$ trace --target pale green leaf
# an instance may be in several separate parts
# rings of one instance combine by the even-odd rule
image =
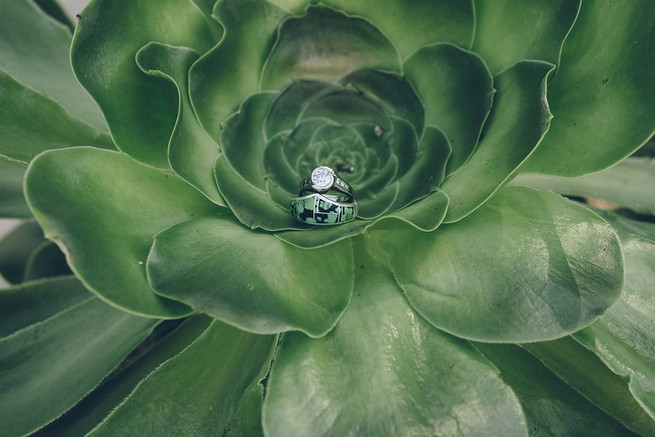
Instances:
[[[263,336],[250,334],[215,321],[198,339],[178,355],[166,362],[141,382],[122,404],[89,435],[94,436],[141,435],[223,435],[229,432],[230,424],[237,414],[249,414],[249,403],[242,412],[239,407],[247,393],[257,386],[267,373],[277,336]]]
[[[609,225],[592,212],[553,193],[541,192],[526,188],[513,187],[501,191],[476,212],[458,223],[443,225],[434,232],[426,234],[408,230],[380,231],[370,230],[370,235],[415,309],[436,326],[456,335],[476,340],[495,342],[516,342],[552,339],[571,333],[589,324],[617,300],[623,285],[623,264],[619,239]]]
[[[388,271],[365,253],[361,239],[358,243],[355,290],[351,304],[335,329],[322,339],[311,339],[299,333],[284,334],[271,372],[263,412],[264,428],[268,436],[382,435],[497,436],[527,435],[524,418],[517,398],[500,378],[495,368],[466,342],[439,331],[416,314],[408,304]]]
[[[655,81],[653,77],[655,66],[653,19],[655,15],[655,3],[650,0],[637,0],[629,2],[583,1],[578,19],[563,46],[560,68],[549,85],[548,100],[554,116],[552,126],[542,144],[528,162],[525,171],[566,176],[579,176],[606,168],[630,154],[647,141],[654,134],[655,116],[652,105],[655,100]]]
[[[148,275],[153,288],[162,295],[187,303],[195,309],[251,332],[266,334],[298,329],[311,336],[321,336],[332,328],[347,306],[353,287],[353,261],[350,242],[342,242],[309,251],[288,245],[267,233],[253,232],[233,220],[225,218],[206,218],[185,222],[158,234],[147,262]]]
[[[59,244],[73,270],[90,289],[114,304],[131,312],[157,317],[177,317],[188,314],[190,310],[187,306],[161,297],[152,292],[146,280],[145,263],[155,234],[177,223],[196,217],[219,214],[223,211],[174,174],[157,170],[138,163],[122,153],[89,148],[73,148],[46,152],[33,161],[27,172],[25,192],[28,202],[47,237]]]
[[[4,435],[22,435],[34,431],[55,419],[76,403],[89,392],[131,352],[149,333],[157,321],[130,315],[109,306],[94,296],[87,300],[44,321],[28,327],[8,337],[0,339],[0,433]]]

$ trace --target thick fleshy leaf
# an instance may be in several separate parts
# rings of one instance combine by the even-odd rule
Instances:
[[[89,299],[93,296],[76,278],[70,276],[59,278],[35,281],[26,283],[0,291],[0,337],[5,337],[19,330],[46,319],[58,313]]]
[[[5,73],[0,70],[0,158],[12,161],[21,166],[25,166],[40,152],[51,149],[82,145],[90,145],[105,148],[114,148],[111,138],[107,135],[72,117],[57,103],[38,92],[21,84]]]
[[[69,53],[71,41],[71,33],[65,26],[48,16],[31,1],[25,0],[2,0],[0,19],[0,70],[12,77],[31,91],[41,94],[63,108],[69,117],[88,123],[85,127],[91,131],[91,127],[106,132],[107,128],[99,108],[80,86],[73,75],[69,60]],[[4,113],[0,120],[5,120]],[[0,106],[6,106],[3,101]],[[29,118],[34,118],[36,112]],[[5,88],[3,83],[0,88]]]
[[[436,435],[445,436],[456,435],[497,436],[526,435],[525,424],[518,400],[497,374],[497,370],[466,342],[439,331],[416,314],[406,302],[389,272],[365,253],[361,239],[358,243],[355,292],[348,310],[333,331],[321,339],[311,339],[299,333],[284,334],[271,372],[263,414],[265,433],[270,436],[309,435]]]
[[[279,28],[278,37],[267,59],[262,72],[261,83],[262,89],[279,89],[296,78],[307,78],[325,80],[335,80],[352,71],[367,68],[372,68],[400,72],[400,59],[397,51],[385,36],[370,21],[360,18],[349,16],[325,7],[310,7],[304,16],[290,18],[283,22]]]
[[[570,337],[566,337],[561,339],[549,342],[524,344],[523,347],[536,357],[568,385],[580,393],[604,411],[618,420],[631,430],[643,436],[655,436],[655,421],[642,408],[629,391],[627,382],[609,370],[596,355],[586,349]]]
[[[178,355],[165,363],[146,378],[114,412],[97,428],[89,436],[118,435],[226,435],[235,414],[248,414],[250,411],[238,411],[244,395],[257,386],[267,373],[277,337],[253,335],[215,321],[196,341]]]
[[[274,231],[303,228],[302,224],[293,220],[288,210],[283,209],[270,197],[266,191],[259,190],[246,181],[232,168],[222,154],[216,159],[215,168],[217,183],[221,194],[238,220],[252,229],[260,228],[269,231]]]
[[[503,380],[509,384],[519,399],[527,420],[527,427],[531,436],[605,436],[626,437],[632,434],[614,418],[599,409],[573,389],[564,383],[535,358],[525,351],[514,345],[496,345],[477,343],[475,347],[500,370]]]
[[[405,73],[421,98],[426,110],[426,123],[441,129],[446,133],[452,148],[452,155],[448,164],[448,172],[451,173],[461,167],[475,149],[484,123],[492,106],[494,92],[492,76],[483,60],[477,55],[450,44],[434,44],[420,49],[404,62]]]
[[[201,123],[213,139],[218,140],[223,121],[231,114],[236,112],[244,98],[259,90],[259,83],[261,70],[275,38],[277,27],[288,12],[264,0],[224,0],[217,2],[214,10],[215,16],[225,28],[225,35],[219,44],[190,69],[190,93],[192,102]]]
[[[497,91],[489,118],[485,124],[480,142],[471,158],[460,169],[445,180],[441,187],[452,199],[445,222],[453,222],[459,220],[472,212],[487,200],[492,194],[515,174],[518,168],[537,146],[548,128],[552,117],[546,104],[546,78],[555,66],[551,64],[535,61],[524,61],[516,64],[498,75],[494,78],[494,86]]]
[[[638,0],[625,4],[620,2],[584,1],[578,18],[563,47],[560,68],[549,85],[548,100],[555,116],[552,127],[539,148],[526,166],[525,171],[570,176],[578,176],[608,167],[633,152],[654,134],[655,114],[652,103],[655,99],[655,83],[652,73],[655,69],[655,57],[652,52],[655,36],[652,30],[652,18],[655,14],[655,3],[649,0]]]
[[[5,218],[27,218],[31,217],[31,213],[24,199],[22,187],[25,169],[13,164],[6,162],[0,160],[0,217]]]
[[[0,240],[0,273],[8,282],[16,284],[22,282],[25,276],[29,259],[34,250],[45,241],[43,232],[37,223],[33,221],[27,221],[20,224],[9,232],[4,238]]]
[[[581,0],[558,0],[546,2],[531,0],[517,2],[509,0],[475,0],[476,27],[475,38],[472,50],[482,56],[492,72],[495,74],[521,60],[528,59],[537,59],[549,62],[555,65],[559,64],[562,45],[577,17],[581,5]]]
[[[215,203],[226,206],[217,188],[214,176],[214,162],[219,152],[218,146],[207,134],[199,124],[192,109],[188,94],[188,70],[198,57],[198,53],[191,49],[166,45],[157,43],[149,43],[137,52],[136,59],[139,66],[143,71],[154,76],[164,77],[172,81],[177,88],[179,103],[177,119],[169,145],[168,156],[170,166],[177,174],[198,189]]]
[[[55,243],[49,240],[45,240],[34,249],[27,260],[23,280],[26,281],[31,281],[43,278],[47,278],[59,276],[64,276],[72,274],[63,253]]]
[[[423,1],[408,3],[402,0],[388,0],[381,3],[364,0],[328,0],[324,3],[341,8],[348,13],[366,18],[376,24],[387,37],[391,40],[403,59],[422,46],[435,42],[450,42],[463,47],[469,47],[472,41],[475,27],[474,9],[472,1],[449,0]]]
[[[56,0],[33,0],[35,4],[39,6],[45,13],[67,27],[71,32],[74,31],[74,26],[68,14]]]
[[[476,340],[494,342],[518,342],[551,339],[571,333],[589,324],[617,300],[623,285],[623,268],[621,248],[618,238],[609,225],[592,212],[555,194],[519,187],[511,187],[500,192],[475,213],[458,223],[443,226],[431,234],[419,234],[415,231],[401,230],[370,233],[414,308],[436,326],[456,335]]]
[[[150,282],[158,293],[189,304],[195,309],[251,332],[265,334],[299,329],[311,336],[321,336],[332,328],[347,306],[353,287],[353,261],[350,242],[343,242],[308,251],[291,246],[266,233],[253,232],[228,218],[205,218],[182,223],[163,232],[156,237],[147,265]]]
[[[132,351],[149,333],[157,321],[130,315],[109,306],[93,296],[88,300],[40,323],[28,327],[0,341],[0,432],[4,435],[22,435],[36,430],[59,416],[90,391]]]
[[[585,329],[574,334],[574,338],[598,355],[612,371],[620,375],[629,377],[630,390],[641,405],[655,419],[655,344],[653,336],[655,329],[655,294],[653,287],[655,280],[655,242],[637,237],[628,237],[622,239],[626,268],[626,282],[624,290],[618,302],[614,305],[597,321]]]
[[[74,71],[79,81],[94,98],[102,109],[113,137],[119,149],[139,160],[158,167],[168,168],[167,148],[177,115],[178,101],[175,89],[168,80],[143,74],[135,62],[135,55],[140,48],[152,41],[191,48],[202,54],[215,45],[214,29],[209,26],[203,13],[191,1],[164,0],[153,3],[136,3],[132,1],[93,0],[81,15],[74,35],[71,56]],[[133,23],[138,16],[138,24]]]
[[[197,191],[171,173],[163,172],[138,163],[122,153],[89,148],[72,148],[46,152],[33,161],[27,172],[25,192],[29,204],[48,238],[57,242],[65,253],[71,267],[90,289],[114,304],[131,312],[156,317],[178,317],[189,313],[190,309],[184,305],[158,296],[152,292],[146,280],[145,263],[154,235],[174,224],[196,217],[219,214],[222,209],[211,203]]]
[[[526,185],[534,188],[554,191],[565,195],[601,199],[632,210],[638,213],[655,215],[655,196],[653,196],[653,187],[655,187],[655,159],[645,158],[627,158],[611,168],[583,176],[570,178],[564,177],[527,173],[520,174],[510,183],[517,185]]]
[[[124,363],[88,395],[58,419],[36,433],[34,437],[64,436],[85,435],[96,427],[119,405],[125,400],[138,384],[165,362],[177,355],[197,339],[207,328],[213,319],[205,316],[195,316],[186,320],[173,329],[167,325],[180,322],[176,321],[163,322],[132,353]]]

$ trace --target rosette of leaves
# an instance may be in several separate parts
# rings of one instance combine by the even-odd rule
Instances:
[[[0,269],[14,285],[1,291],[0,426],[3,434],[288,435],[623,435],[628,432],[655,434],[654,316],[655,232],[650,224],[595,210],[560,195],[604,198],[645,217],[653,216],[651,161],[632,157],[601,173],[638,149],[653,134],[655,90],[651,3],[454,1],[167,0],[158,2],[92,0],[79,17],[72,36],[56,3],[3,0],[0,18],[0,150],[3,184],[1,214],[27,220],[0,244]],[[333,227],[311,227],[291,220],[288,200],[297,195],[298,182],[319,165],[331,166],[353,185],[360,210],[357,220]]]

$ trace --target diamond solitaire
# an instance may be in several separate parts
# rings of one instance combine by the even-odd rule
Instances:
[[[334,182],[334,173],[329,167],[321,166],[314,169],[311,174],[311,180],[313,185],[316,190],[323,190],[331,188]]]

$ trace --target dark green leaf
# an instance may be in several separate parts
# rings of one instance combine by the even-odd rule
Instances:
[[[190,70],[190,92],[191,100],[201,123],[213,139],[217,141],[225,119],[237,110],[246,97],[259,90],[259,83],[261,70],[275,38],[278,24],[289,13],[265,0],[223,0],[216,3],[214,10],[215,16],[225,28],[225,35],[220,44],[204,56]]]
[[[168,159],[172,169],[181,177],[187,181],[215,203],[225,206],[225,202],[218,191],[214,175],[214,162],[219,152],[218,146],[200,126],[195,116],[188,94],[188,71],[193,62],[198,59],[198,53],[191,49],[171,46],[155,43],[149,43],[137,52],[136,59],[140,68],[149,74],[171,80],[177,88],[179,104],[176,124],[169,144]]]
[[[405,73],[420,97],[425,107],[427,124],[442,129],[448,138],[452,149],[452,155],[448,164],[448,173],[455,171],[468,159],[475,149],[484,123],[491,109],[494,92],[492,76],[484,62],[479,56],[450,44],[434,44],[420,49],[407,59],[404,64]]]
[[[652,287],[655,282],[655,245],[654,241],[632,236],[628,236],[622,239],[626,266],[626,282],[624,290],[618,302],[614,305],[597,321],[585,329],[574,334],[574,338],[600,357],[611,370],[620,375],[629,378],[629,387],[634,396],[655,421],[655,343],[653,335],[655,331],[655,292]]]
[[[155,331],[134,351],[126,361],[130,361],[129,365],[124,363],[92,392],[61,417],[36,433],[34,437],[67,436],[85,435],[97,426],[119,405],[126,399],[139,383],[166,361],[174,357],[196,340],[208,327],[212,319],[205,316],[196,316],[188,319],[173,329],[165,326],[169,323],[177,323],[177,321],[165,322],[159,325]]]
[[[112,370],[146,337],[157,321],[130,315],[113,308],[94,297],[39,323],[28,327],[11,336],[0,339],[0,432],[4,435],[22,435],[36,430],[59,416],[90,391]]]
[[[495,345],[478,343],[473,345],[500,370],[502,379],[509,384],[519,399],[527,420],[527,426],[531,437],[560,436],[595,437],[627,437],[632,435],[621,423],[598,408],[557,377],[533,356],[515,345]]]
[[[94,98],[102,109],[114,139],[119,149],[144,162],[159,167],[168,168],[167,148],[177,115],[178,97],[174,86],[166,79],[146,75],[138,68],[135,58],[137,50],[152,41],[178,46],[188,47],[202,54],[215,44],[215,28],[209,25],[206,16],[191,1],[164,0],[146,3],[136,3],[130,0],[94,0],[82,12],[73,40],[71,56],[74,71],[79,81]]]
[[[326,80],[335,80],[350,72],[365,68],[375,68],[390,71],[400,71],[400,60],[398,52],[384,35],[371,22],[361,18],[352,17],[325,7],[309,7],[305,16],[290,18],[284,21],[280,27],[277,39],[268,57],[262,73],[261,82],[262,89],[279,89],[295,78],[308,78]]]
[[[655,187],[655,159],[647,158],[627,158],[614,166],[605,170],[587,175],[573,178],[535,174],[520,174],[511,183],[517,185],[527,185],[539,189],[545,189],[572,196],[597,198],[611,202],[639,213],[655,215],[655,196],[653,196],[653,187]]]
[[[523,59],[538,59],[558,65],[563,42],[577,18],[581,2],[580,0],[556,0],[545,2],[538,0],[525,0],[518,2],[510,0],[475,0],[476,27],[473,51],[481,55],[494,74]]]
[[[0,240],[0,273],[8,282],[16,284],[22,282],[26,274],[28,261],[30,256],[36,248],[40,246],[45,240],[43,233],[37,222],[31,221],[26,221],[15,228],[7,234],[4,238]]]
[[[97,428],[89,436],[140,435],[192,435],[203,436],[227,434],[232,420],[238,419],[235,414],[245,415],[258,414],[258,405],[242,404],[247,394],[257,387],[268,371],[276,337],[253,335],[215,321],[196,341],[178,355],[165,363],[140,383],[125,401]]]
[[[0,217],[5,218],[30,218],[32,215],[24,199],[22,187],[25,169],[18,166],[13,163],[10,163],[0,160]]]
[[[652,105],[655,100],[655,83],[652,73],[655,69],[655,56],[653,52],[655,37],[652,27],[652,18],[655,14],[655,2],[648,0],[638,0],[630,2],[584,1],[578,18],[563,47],[561,65],[549,86],[548,101],[555,117],[550,130],[524,170],[566,176],[578,176],[606,168],[630,154],[649,139],[654,134],[655,116]]]
[[[65,253],[71,267],[89,288],[114,304],[131,312],[158,317],[177,317],[188,314],[190,310],[187,306],[163,298],[153,293],[146,280],[145,263],[155,234],[177,223],[196,217],[219,214],[222,210],[172,173],[163,172],[140,164],[122,153],[89,148],[72,148],[46,152],[33,161],[27,173],[25,191],[28,202],[48,238],[57,242]]]
[[[522,346],[536,357],[567,384],[579,392],[604,411],[621,422],[628,428],[643,436],[655,436],[655,421],[642,408],[630,392],[626,382],[607,368],[594,354],[586,349],[569,336],[559,340],[542,343],[526,344]]]
[[[0,19],[0,71],[8,75],[34,93],[62,108],[71,118],[88,123],[86,129],[106,132],[107,128],[101,113],[96,105],[80,86],[73,75],[69,59],[69,53],[71,41],[71,33],[64,25],[49,16],[31,1],[25,0],[2,0]],[[33,120],[38,111],[30,116]],[[4,96],[6,92],[0,92],[0,96]],[[5,120],[4,114],[0,119]],[[0,88],[5,88],[3,83]],[[6,103],[0,105],[4,107]]]
[[[408,2],[404,0],[388,0],[381,3],[367,0],[327,0],[325,3],[341,8],[348,13],[364,17],[379,26],[383,34],[390,38],[403,59],[424,45],[440,41],[453,43],[463,47],[469,47],[472,41],[475,27],[474,7],[472,1],[464,0],[440,0]]]
[[[486,201],[500,187],[507,182],[536,147],[548,128],[552,117],[545,103],[546,85],[546,78],[553,69],[551,64],[533,61],[527,61],[518,63],[494,77],[494,86],[497,90],[492,110],[484,127],[479,145],[471,157],[460,169],[445,180],[441,187],[452,199],[445,222],[457,221],[473,211]]]
[[[335,329],[322,339],[311,339],[299,333],[285,333],[271,372],[263,413],[265,433],[270,436],[311,435],[379,435],[500,436],[525,435],[525,422],[517,399],[499,377],[495,368],[466,342],[436,330],[410,308],[388,271],[364,252],[360,239],[357,252],[356,285],[351,304]]]
[[[170,228],[157,236],[147,262],[148,274],[153,288],[160,294],[184,302],[201,311],[246,330],[257,333],[273,333],[291,330],[300,330],[312,336],[321,336],[332,328],[347,306],[352,291],[353,275],[352,253],[349,242],[336,243],[323,248],[306,251],[287,244],[266,233],[253,232],[227,218],[206,218],[186,222]]]
[[[502,190],[475,213],[455,224],[443,225],[434,232],[427,234],[408,230],[380,231],[370,230],[371,235],[414,308],[436,326],[462,337],[491,342],[512,342],[551,339],[571,333],[589,324],[617,300],[623,286],[623,268],[621,248],[618,238],[609,225],[592,212],[553,193],[541,192],[526,188],[513,187]]]
[[[0,290],[0,337],[5,337],[28,326],[47,319],[52,316],[84,301],[92,298],[92,294],[75,278],[71,276],[29,282],[10,288]]]
[[[51,149],[73,146],[90,145],[105,148],[114,148],[111,138],[107,135],[74,118],[57,103],[40,93],[16,81],[0,69],[0,158],[4,158],[25,167],[38,153]],[[21,0],[15,3],[25,2]]]

